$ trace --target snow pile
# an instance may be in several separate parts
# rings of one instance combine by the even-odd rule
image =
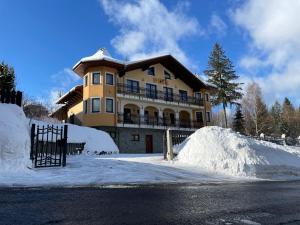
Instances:
[[[29,159],[30,149],[30,134],[27,120],[24,113],[21,108],[16,105],[10,104],[0,104],[0,173],[2,172],[6,173],[8,171],[12,172],[15,171],[23,171],[31,164]]]
[[[275,144],[263,141],[254,140],[241,135],[234,132],[230,129],[225,129],[218,127],[205,127],[198,130],[173,150],[178,153],[177,159],[179,162],[194,165],[213,172],[234,176],[251,176],[259,178],[287,178],[288,176],[295,177],[300,176],[300,152],[299,148],[294,148]]]
[[[86,143],[84,148],[85,152],[89,152],[98,154],[102,152],[111,153],[117,153],[119,152],[118,148],[109,134],[103,131],[92,128],[74,125],[65,123],[68,125],[68,142],[71,143]],[[45,126],[50,125],[57,126],[62,127],[60,126],[66,125],[61,123],[59,124],[47,123],[49,122],[43,121],[33,120],[32,123],[34,123],[40,126]]]

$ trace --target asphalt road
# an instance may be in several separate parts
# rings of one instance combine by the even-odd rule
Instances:
[[[178,225],[199,224],[248,224],[252,225],[259,224],[300,224],[300,182],[257,182],[252,183],[208,184],[191,184],[151,185],[121,187],[117,186],[105,187],[77,188],[60,188],[26,189],[20,188],[16,189],[0,189],[0,224],[11,225],[22,225],[41,224],[45,225],[60,224],[78,224],[87,225],[100,224],[107,225],[126,224],[143,225],[174,224]]]

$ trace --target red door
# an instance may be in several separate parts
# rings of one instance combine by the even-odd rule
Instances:
[[[146,153],[153,153],[153,140],[152,135],[146,135]]]

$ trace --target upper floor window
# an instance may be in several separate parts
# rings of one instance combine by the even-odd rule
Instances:
[[[150,98],[157,98],[157,86],[152,84],[147,83],[146,86],[146,96]]]
[[[173,101],[173,89],[172,88],[164,87],[164,93],[165,101]]]
[[[114,75],[110,73],[106,73],[106,79],[105,77],[106,83],[106,84],[110,85],[114,85]]]
[[[205,97],[206,101],[209,101],[209,94],[207,93],[206,92]]]
[[[100,112],[100,98],[92,98],[92,112],[95,113]]]
[[[153,76],[155,76],[155,67],[149,67],[147,70],[147,74]]]
[[[179,90],[179,94],[180,98],[181,101],[186,102],[188,101],[188,98],[187,91],[181,90]]]
[[[114,111],[114,107],[113,100],[112,98],[106,98],[106,104],[105,102],[106,108],[106,112],[111,113],[115,112]]]
[[[88,75],[84,76],[84,85],[85,87],[88,86]]]
[[[195,97],[197,100],[201,100],[202,97],[201,92],[196,92],[195,95]]]
[[[100,73],[99,72],[96,72],[92,73],[92,84],[100,84]]]
[[[171,79],[171,75],[168,71],[164,70],[164,75],[165,79]]]
[[[127,88],[127,91],[131,93],[139,93],[139,82],[137,81],[131,80],[127,80],[127,86],[126,84]]]

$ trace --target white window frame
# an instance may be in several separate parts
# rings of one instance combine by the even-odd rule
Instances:
[[[91,72],[91,85],[101,85],[102,83],[102,79],[101,72],[99,71],[95,71]],[[99,73],[99,83],[95,84],[92,82],[94,81],[93,77],[95,73]]]
[[[169,80],[173,79],[172,78],[172,73],[168,70],[164,68],[164,79]],[[170,78],[165,78],[165,72],[167,72],[170,76]]]
[[[115,112],[115,99],[112,97],[105,97],[105,113],[114,114]],[[113,105],[113,111],[111,112],[107,112],[106,104],[106,100],[109,99],[113,100],[112,107]]]
[[[115,84],[115,78],[114,73],[109,72],[105,72],[105,85],[114,86]],[[109,84],[107,83],[107,79],[106,78],[107,74],[109,74],[113,76],[113,84]]]
[[[149,66],[146,71],[148,77],[149,76],[155,76],[156,72],[156,70],[155,66]],[[148,74],[148,70],[151,68],[155,69],[154,70],[154,74],[152,75]]]
[[[86,87],[87,87],[89,83],[88,74],[86,74],[83,78],[83,86]]]
[[[90,113],[97,114],[97,113],[101,113],[101,104],[102,100],[101,102],[101,97],[90,97]],[[99,99],[99,112],[93,112],[93,99]]]

